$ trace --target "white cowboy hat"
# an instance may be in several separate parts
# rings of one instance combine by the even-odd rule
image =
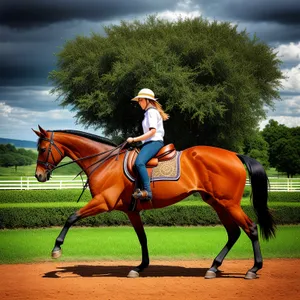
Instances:
[[[155,98],[154,92],[150,89],[146,88],[142,88],[144,89],[141,89],[136,97],[132,98],[132,101],[138,101],[139,98],[144,98],[156,101],[159,99]]]

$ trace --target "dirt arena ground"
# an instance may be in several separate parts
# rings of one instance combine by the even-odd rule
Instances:
[[[246,260],[226,260],[221,268],[223,272],[215,279],[205,280],[204,275],[211,262],[198,260],[194,261],[152,261],[150,266],[139,278],[131,279],[126,277],[132,266],[139,263],[130,261],[104,262],[62,262],[56,261],[43,263],[27,264],[0,265],[0,300],[15,299],[21,300],[30,299],[37,299],[41,300],[48,299],[62,300],[75,299],[85,300],[98,299],[104,300],[163,299],[182,299],[186,300],[201,299],[217,299],[228,300],[237,299],[241,300],[260,299],[265,300],[300,299],[300,273],[299,269],[300,259],[295,260],[289,259],[277,259],[275,260],[265,260],[264,267],[259,273],[259,278],[254,280],[243,280],[244,275],[253,262]]]

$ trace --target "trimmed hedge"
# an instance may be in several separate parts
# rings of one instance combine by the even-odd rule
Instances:
[[[184,206],[176,205],[161,209],[151,210],[142,212],[142,220],[146,226],[184,226],[213,225],[220,224],[219,218],[211,207],[207,205],[200,206],[192,205]],[[0,227],[5,228],[28,228],[56,226],[63,226],[67,218],[79,208],[75,207],[53,208],[46,207],[35,208],[31,207],[23,208],[8,208],[0,208]],[[100,214],[96,216],[83,219],[76,223],[76,226],[111,226],[130,225],[127,215],[121,212],[115,211],[110,213]],[[300,224],[300,205],[297,204],[281,205],[273,203],[270,207],[273,212],[277,224]],[[243,209],[247,213],[249,217],[255,220],[253,209],[251,205],[243,205]]]
[[[0,228],[27,228],[57,226],[62,226],[66,220],[74,211],[78,210],[78,206],[73,205],[72,202],[76,202],[82,190],[42,190],[26,191],[2,190],[0,193],[0,203],[28,203],[28,207],[11,207],[7,206],[0,208]],[[161,209],[146,211],[142,212],[142,218],[145,225],[152,226],[184,226],[213,225],[220,224],[219,219],[214,210],[200,199],[200,195],[196,193],[185,200],[175,205]],[[292,192],[271,192],[269,195],[269,208],[274,211],[274,216],[277,224],[300,224],[300,193]],[[82,226],[109,226],[130,225],[127,216],[121,212],[115,211],[113,212],[99,215],[81,220],[75,225]],[[255,218],[252,207],[248,201],[243,201],[242,206],[246,213],[255,221]],[[29,203],[46,203],[48,202],[57,202],[57,207],[32,207]],[[85,202],[89,201],[91,197],[89,191],[86,191],[80,201]],[[70,206],[60,207],[58,202],[69,202]],[[244,194],[250,193],[250,188],[246,187]]]
[[[81,189],[68,189],[64,190],[0,190],[0,203],[26,203],[47,202],[76,202],[78,199],[82,191]],[[87,202],[91,199],[91,195],[89,191],[90,190],[86,190],[79,201]]]
[[[66,190],[24,190],[20,191],[16,190],[0,190],[0,203],[24,203],[47,202],[76,202],[81,193],[81,189],[70,189]],[[269,202],[300,202],[300,193],[296,192],[269,192]],[[91,198],[90,192],[87,189],[80,200],[82,202],[88,202]],[[247,186],[244,193],[244,197],[250,198],[251,188]],[[200,197],[199,193],[195,193],[194,196],[191,196],[187,199],[192,200],[199,201]]]
[[[269,193],[269,201],[272,202],[300,202],[300,192],[273,192]]]

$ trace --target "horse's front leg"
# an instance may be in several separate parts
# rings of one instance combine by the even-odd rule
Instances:
[[[52,251],[52,258],[58,258],[60,257],[62,252],[61,247],[61,246],[64,242],[65,237],[69,229],[74,223],[80,219],[78,212],[76,212],[71,215],[70,215],[55,242],[55,245]]]
[[[135,278],[139,277],[139,273],[149,266],[149,256],[148,252],[147,239],[142,221],[139,212],[128,212],[127,214],[131,223],[132,224],[137,235],[142,249],[142,260],[141,264],[130,271],[128,275],[129,278]]]
[[[110,208],[107,203],[106,199],[104,198],[102,194],[100,194],[92,198],[90,202],[83,207],[78,211],[70,216],[67,220],[62,230],[57,238],[55,242],[55,245],[52,251],[52,258],[58,258],[60,257],[62,252],[61,247],[63,243],[67,233],[70,227],[77,221],[83,218],[99,214],[100,213],[108,211]]]

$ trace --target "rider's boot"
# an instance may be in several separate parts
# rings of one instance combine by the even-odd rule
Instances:
[[[142,201],[151,201],[152,199],[152,193],[150,187],[149,189],[145,189],[141,190],[142,189],[136,189],[136,190],[133,194],[132,196],[136,199],[138,199]]]

